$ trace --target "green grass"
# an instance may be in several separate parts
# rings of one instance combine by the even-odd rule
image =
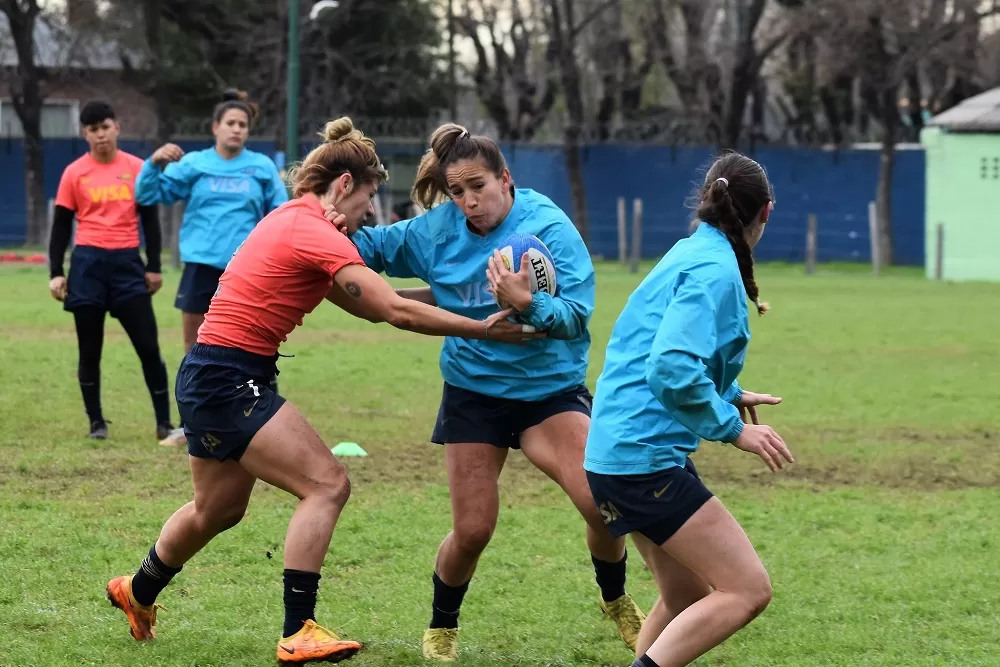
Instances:
[[[1000,286],[924,282],[915,271],[896,270],[878,279],[852,267],[826,267],[807,279],[799,266],[769,266],[759,269],[759,282],[774,311],[751,323],[754,336],[743,386],[782,395],[786,402],[764,415],[785,437],[799,462],[781,475],[770,475],[756,458],[710,443],[695,456],[703,476],[745,527],[771,572],[776,599],[759,620],[699,661],[699,665],[811,666],[996,665],[1000,614],[1000,527],[1000,436],[997,381]],[[47,294],[43,268],[0,265],[3,308],[0,337],[0,665],[271,665],[281,620],[281,555],[285,526],[295,504],[284,494],[259,484],[244,524],[221,536],[189,564],[161,597],[160,640],[144,646],[130,640],[123,617],[104,600],[103,587],[109,577],[134,571],[164,521],[192,493],[185,454],[155,446],[152,414],[136,357],[116,322],[109,320],[104,362],[104,403],[113,438],[90,444],[75,377],[76,349],[71,318]],[[324,304],[282,350],[297,356],[281,361],[282,391],[303,410],[330,445],[348,438],[364,445],[371,457],[348,462],[355,488],[326,561],[318,611],[320,621],[368,645],[352,665],[420,665],[419,638],[429,616],[432,556],[451,522],[441,449],[427,443],[440,391],[436,341],[357,321]],[[462,665],[629,665],[632,659],[598,609],[581,520],[558,490],[515,453],[501,481],[503,500],[499,527],[468,594],[462,617]],[[613,321],[638,277],[611,265],[600,265],[590,381],[597,377]],[[171,305],[179,273],[170,271],[156,303],[165,357],[171,370],[181,361],[180,317]],[[632,549],[629,588],[644,607],[656,598],[652,581]]]

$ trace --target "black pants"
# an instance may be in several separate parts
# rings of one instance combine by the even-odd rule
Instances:
[[[144,377],[151,396],[158,424],[169,423],[169,395],[166,367],[159,348],[157,326],[150,295],[142,295],[129,300],[116,309],[116,314],[128,336],[141,362]],[[103,349],[104,327],[107,310],[96,306],[80,306],[73,311],[77,334],[79,354],[78,375],[85,406],[90,422],[103,421],[100,397],[100,365]]]

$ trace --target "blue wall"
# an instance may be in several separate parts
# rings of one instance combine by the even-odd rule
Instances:
[[[819,261],[837,260],[870,261],[867,206],[874,197],[880,157],[878,151],[855,150],[834,152],[817,149],[769,148],[758,150],[753,156],[767,168],[778,200],[767,234],[756,253],[759,260],[802,261],[808,214],[817,213],[819,223]],[[617,257],[617,197],[627,198],[630,220],[632,198],[641,197],[644,203],[643,254],[656,259],[687,233],[691,212],[684,204],[713,154],[710,149],[603,145],[584,148],[583,155],[591,230],[591,251],[598,256]],[[893,188],[893,226],[897,263],[924,265],[924,152],[915,149],[898,152]],[[563,154],[559,147],[505,146],[505,151],[517,184],[544,192],[569,213],[572,207]],[[22,144],[15,140],[0,140],[0,245],[23,244],[25,229],[25,192]],[[83,139],[45,141],[46,197],[54,197],[62,169],[87,149]],[[394,153],[420,154],[421,146],[394,146],[383,141],[378,148],[387,162]],[[122,148],[144,158],[157,147],[152,142],[122,141]],[[274,154],[273,141],[251,142],[252,149]],[[208,141],[179,142],[187,150],[205,147]]]

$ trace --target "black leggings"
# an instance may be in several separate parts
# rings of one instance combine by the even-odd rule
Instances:
[[[169,423],[169,393],[166,367],[160,352],[157,326],[150,296],[143,295],[135,298],[122,305],[116,313],[140,360],[146,384],[150,392],[158,425]],[[100,399],[100,368],[103,346],[106,310],[96,307],[83,307],[74,311],[79,353],[78,376],[88,417],[92,422],[103,420]]]

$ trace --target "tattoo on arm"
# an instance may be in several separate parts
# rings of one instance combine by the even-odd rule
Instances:
[[[362,295],[362,291],[360,286],[356,283],[352,281],[353,282],[347,282],[345,286],[345,290],[355,299],[360,299]]]

